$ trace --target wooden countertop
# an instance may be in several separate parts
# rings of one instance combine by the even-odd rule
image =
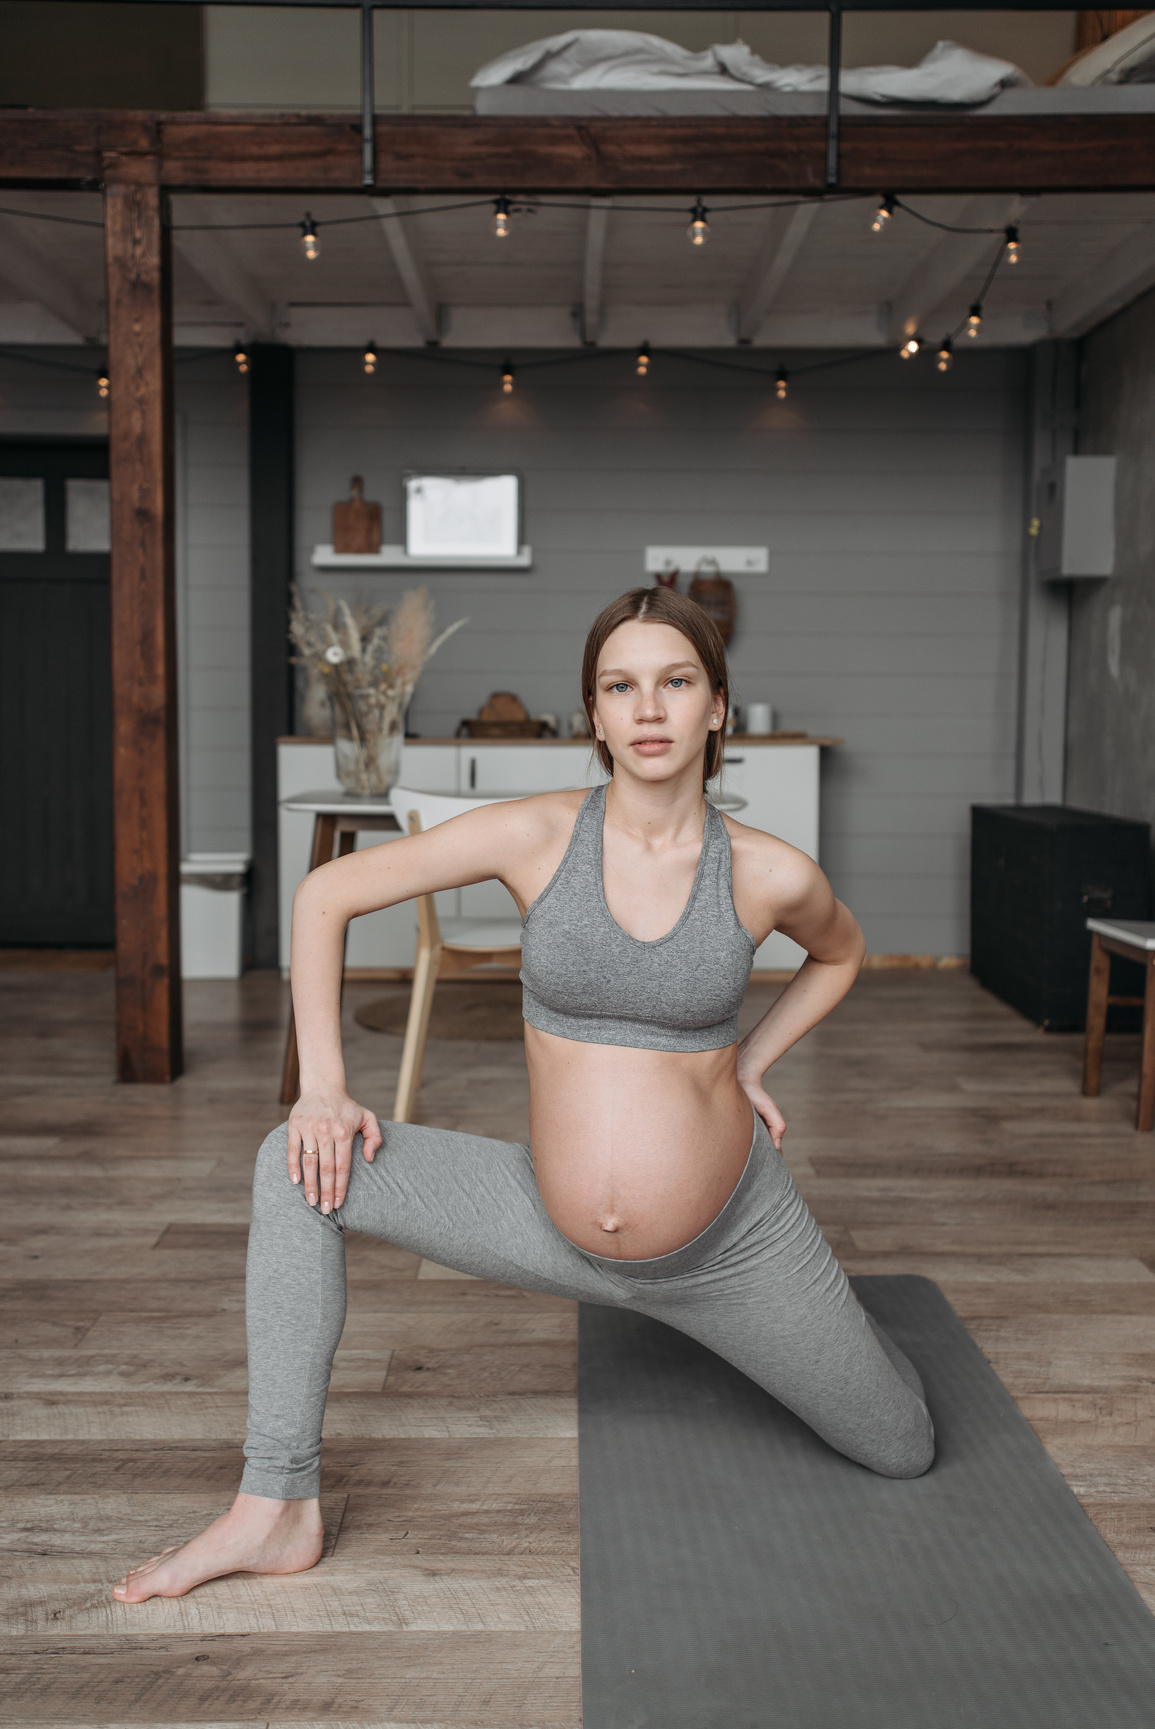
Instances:
[[[406,747],[456,745],[482,748],[518,746],[552,747],[588,744],[589,740],[579,738],[503,739],[480,739],[432,737],[417,737],[404,740]],[[822,735],[776,734],[762,735],[732,734],[726,741],[728,746],[757,747],[800,745],[835,747],[845,742],[842,738]],[[277,738],[277,744],[303,744],[331,746],[333,741],[330,736],[304,736],[286,735]]]

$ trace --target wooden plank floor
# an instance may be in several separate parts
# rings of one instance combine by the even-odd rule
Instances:
[[[244,1407],[243,1262],[251,1165],[257,1143],[283,1116],[275,1100],[287,992],[272,974],[187,987],[189,1072],[171,1088],[112,1083],[111,976],[98,970],[0,970],[1,1287],[8,1324],[0,1343],[1,1721],[8,1725],[324,1725],[326,1729],[579,1729],[574,1309],[566,1303],[456,1277],[385,1244],[349,1239],[351,1301],[326,1426],[326,1557],[314,1572],[291,1579],[221,1581],[176,1602],[118,1605],[107,1586],[129,1564],[195,1531],[228,1503],[239,1473]],[[1150,1605],[1155,1606],[1155,1140],[1132,1130],[1138,1041],[1109,1038],[1103,1098],[1079,1097],[1080,1039],[1040,1034],[958,972],[868,973],[836,1015],[781,1065],[774,1089],[792,1124],[785,1147],[799,1184],[850,1271],[924,1273],[939,1281]],[[520,1045],[432,1043],[422,1115],[437,1124],[524,1139],[528,1104]],[[388,1116],[401,1041],[356,1027],[350,1011],[393,987],[354,985],[346,1002],[350,1084],[356,1096]],[[748,1025],[772,999],[761,987],[743,1010]]]

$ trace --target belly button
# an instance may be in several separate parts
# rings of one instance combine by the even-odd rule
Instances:
[[[611,1234],[619,1231],[622,1227],[622,1222],[615,1215],[611,1215],[600,1222],[600,1227],[603,1231]]]

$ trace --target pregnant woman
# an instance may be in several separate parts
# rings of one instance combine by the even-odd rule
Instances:
[[[811,859],[781,841],[722,816],[704,795],[721,766],[728,688],[724,643],[706,614],[676,591],[637,589],[604,609],[587,638],[581,688],[609,785],[480,807],[421,834],[352,854],[314,870],[296,891],[291,979],[301,1061],[301,1099],[257,1155],[247,1279],[250,1392],[246,1466],[234,1507],[196,1538],[132,1571],[113,1590],[123,1602],[179,1594],[226,1572],[288,1573],[313,1567],[322,1550],[319,1480],[322,1423],[332,1363],[345,1318],[344,1231],[363,1231],[462,1272],[588,1302],[628,1307],[681,1329],[739,1367],[850,1459],[891,1478],[918,1477],[933,1461],[933,1430],[916,1370],[863,1309],[796,1189],[779,1152],[786,1122],[762,1083],[767,1069],[844,998],[864,953],[860,929]],[[410,1124],[382,1124],[346,1092],[338,1015],[344,934],[349,919],[424,893],[498,878],[523,912],[523,979],[532,1138],[527,1146]],[[807,950],[807,960],[753,1031],[739,1043],[736,1024],[756,947],[776,928]]]

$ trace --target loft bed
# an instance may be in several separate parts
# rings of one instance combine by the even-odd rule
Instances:
[[[255,0],[259,3],[355,6],[361,13],[361,109],[359,117],[0,110],[0,185],[43,189],[99,189],[103,197],[107,294],[113,675],[117,1072],[122,1081],[169,1082],[182,1069],[172,438],[170,191],[596,193],[721,193],[1134,191],[1155,189],[1155,109],[1146,90],[1096,92],[1076,100],[1060,91],[1011,90],[976,110],[873,109],[840,95],[842,7],[838,0],[748,0],[748,10],[825,11],[829,19],[828,94],[762,99],[737,112],[705,112],[696,104],[662,113],[568,111],[378,116],[373,92],[373,0]],[[290,375],[272,346],[251,375],[252,480],[270,529],[252,547],[252,638],[266,658],[253,661],[255,916],[275,925],[275,743],[286,686],[281,644],[291,549]],[[948,10],[948,0],[859,0],[855,10]],[[477,0],[386,0],[409,8],[469,9]],[[729,12],[728,0],[672,0],[672,9]],[[505,10],[562,10],[566,0],[505,0]],[[985,0],[984,10],[1051,10],[1035,0]],[[620,10],[648,10],[625,0]]]

